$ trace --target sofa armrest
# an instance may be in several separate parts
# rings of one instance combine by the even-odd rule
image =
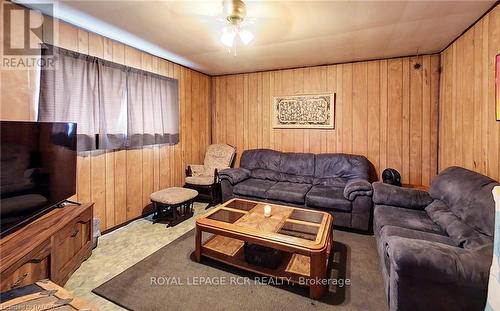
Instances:
[[[250,177],[250,171],[246,169],[242,168],[228,168],[230,169],[225,169],[220,171],[219,174],[219,178],[222,180],[227,180],[233,185],[245,180]]]
[[[420,279],[425,279],[442,283],[460,285],[472,287],[482,287],[486,288],[491,264],[492,252],[492,245],[486,245],[481,248],[473,250],[461,248],[430,241],[398,237],[392,237],[387,240],[387,249],[392,271],[396,272],[401,277],[405,276]]]
[[[344,189],[344,197],[349,200],[352,201],[358,196],[364,195],[365,196],[372,196],[373,192],[373,190],[372,186],[367,180],[361,179],[353,179],[348,181]]]
[[[378,205],[387,205],[400,207],[412,209],[422,210],[434,200],[430,197],[429,193],[421,190],[406,188],[399,187],[379,182],[372,183],[373,189],[373,202]]]

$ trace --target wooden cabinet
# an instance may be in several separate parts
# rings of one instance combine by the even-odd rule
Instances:
[[[92,214],[90,208],[66,225],[58,232],[53,236],[52,251],[53,255],[52,266],[52,271],[53,271],[51,279],[58,284],[64,284],[72,273],[79,267],[80,263],[89,257],[92,241]]]
[[[72,274],[80,265],[86,259],[91,255],[92,241],[92,232],[93,204],[86,204],[80,206],[72,205],[56,209],[0,240],[0,250],[1,254],[0,263],[0,288],[1,292],[34,283],[39,280],[49,278],[57,284],[63,286]]]
[[[50,239],[41,244],[26,256],[1,273],[1,284],[0,291],[2,292],[33,283],[38,280],[50,277]]]

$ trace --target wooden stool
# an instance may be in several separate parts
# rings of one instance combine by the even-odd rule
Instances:
[[[177,224],[193,216],[193,199],[199,194],[196,190],[178,187],[171,187],[155,192],[150,195],[150,199],[154,206],[155,210],[155,214],[153,217],[153,224],[162,219],[168,220],[167,227],[175,226]]]

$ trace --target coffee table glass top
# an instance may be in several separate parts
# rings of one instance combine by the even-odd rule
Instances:
[[[234,223],[244,215],[244,213],[237,212],[231,210],[221,209],[207,217],[211,219],[227,223]]]
[[[258,203],[257,202],[238,200],[233,200],[224,205],[226,206],[224,207],[235,209],[244,211],[248,211],[254,208]]]
[[[324,222],[326,213],[278,205],[269,204],[271,207],[271,217],[264,216],[264,209],[265,203],[234,199],[220,206],[205,218],[227,224],[231,224],[241,228],[251,228],[266,232],[273,232],[278,234],[305,240],[316,241],[320,232],[320,227]]]

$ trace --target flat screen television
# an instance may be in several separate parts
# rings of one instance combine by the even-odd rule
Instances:
[[[1,180],[0,189],[0,235],[5,236],[56,206],[76,193],[76,123],[65,123],[0,121],[0,134],[1,138],[0,153],[1,167],[0,176]]]

